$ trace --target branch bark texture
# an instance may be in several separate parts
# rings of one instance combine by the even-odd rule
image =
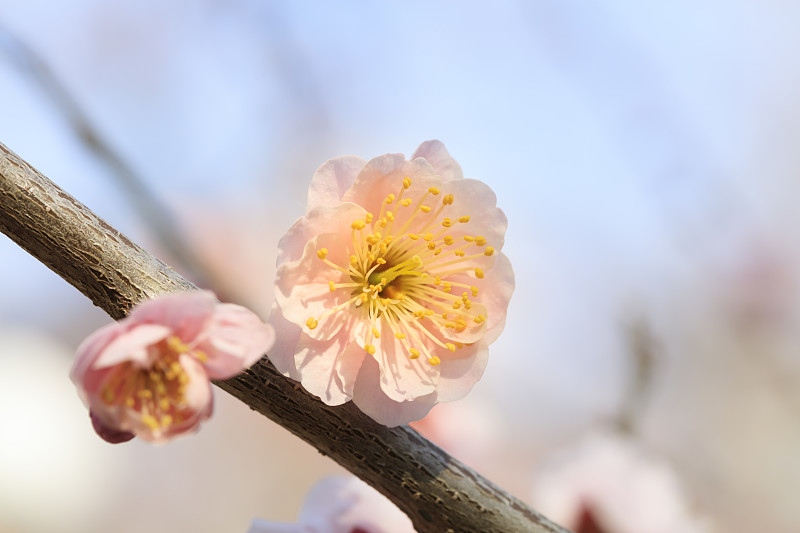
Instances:
[[[286,428],[382,492],[410,517],[419,533],[467,532],[472,533],[566,533],[562,529],[526,506],[407,427],[387,428],[371,420],[350,403],[335,407],[327,406],[277,371],[266,357],[243,374],[215,384],[260,413]],[[5,146],[0,143],[0,230],[88,297],[114,319],[122,318],[134,304],[162,293],[195,290],[195,286],[127,238],[45,177]]]

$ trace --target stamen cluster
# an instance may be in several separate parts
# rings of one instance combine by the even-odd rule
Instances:
[[[369,323],[368,337],[363,349],[370,354],[377,352],[373,340],[381,337],[380,323],[388,325],[390,334],[400,341],[411,360],[423,357],[431,365],[439,365],[443,359],[430,346],[454,352],[464,346],[462,342],[446,342],[436,335],[437,331],[452,329],[455,333],[462,333],[470,322],[479,326],[487,320],[482,307],[473,309],[473,299],[479,296],[479,287],[447,278],[456,274],[471,273],[480,280],[486,276],[481,268],[470,265],[470,261],[483,256],[493,256],[494,250],[482,235],[454,235],[456,225],[467,225],[472,218],[466,214],[450,217],[441,215],[454,213],[455,194],[445,194],[439,202],[434,199],[442,194],[438,187],[429,187],[416,201],[403,197],[413,183],[409,177],[404,177],[396,194],[390,193],[384,199],[377,217],[370,213],[351,222],[350,249],[352,254],[347,265],[337,264],[328,259],[328,248],[317,249],[317,257],[328,266],[344,275],[328,281],[329,291],[347,291],[350,298],[318,317],[309,317],[305,324],[310,329],[315,329],[321,319],[338,312],[355,312]]]

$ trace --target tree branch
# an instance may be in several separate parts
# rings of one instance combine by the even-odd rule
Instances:
[[[327,406],[301,388],[299,384],[281,375],[267,359],[263,358],[246,372],[234,378],[215,383],[221,388],[306,441],[373,486],[389,498],[410,517],[419,533],[466,532],[474,533],[565,532],[407,427],[387,428],[371,420],[350,403],[335,407]],[[120,233],[42,175],[4,145],[0,143],[0,230],[88,297],[115,319],[123,317],[134,304],[161,293],[192,290],[196,287]]]

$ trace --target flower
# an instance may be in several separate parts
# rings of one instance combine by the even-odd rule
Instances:
[[[482,375],[488,356],[488,347],[503,329],[507,307],[515,283],[509,260],[501,253],[507,221],[490,188],[478,180],[463,179],[460,168],[438,140],[423,143],[408,162],[402,154],[386,154],[366,162],[352,155],[329,160],[316,171],[309,187],[307,213],[294,224],[279,243],[275,302],[271,317],[280,339],[269,355],[276,367],[329,405],[338,405],[352,399],[361,410],[382,424],[393,426],[422,418],[434,404],[462,398]]]
[[[600,433],[591,435],[572,448],[563,450],[538,472],[532,495],[532,505],[550,519],[577,533],[707,533],[710,529],[708,521],[693,515],[682,491],[675,471],[665,463],[652,459],[632,440],[612,434]]]
[[[80,345],[70,376],[84,402],[89,408],[93,426],[101,437],[112,443],[123,442],[137,436],[147,441],[159,443],[198,429],[200,423],[211,415],[213,404],[210,379],[224,379],[239,373],[259,359],[274,342],[274,329],[248,310],[235,304],[219,304],[212,293],[196,291],[162,296],[144,302],[135,307],[126,318],[97,330]]]
[[[358,478],[350,476],[337,476],[323,479],[312,488],[307,496],[300,514],[297,524],[275,523],[257,519],[253,521],[247,533],[415,533],[411,520],[386,498]]]

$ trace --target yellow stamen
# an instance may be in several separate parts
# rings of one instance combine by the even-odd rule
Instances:
[[[313,317],[309,317],[306,322],[307,327],[312,330],[316,328],[318,324],[318,321]]]

